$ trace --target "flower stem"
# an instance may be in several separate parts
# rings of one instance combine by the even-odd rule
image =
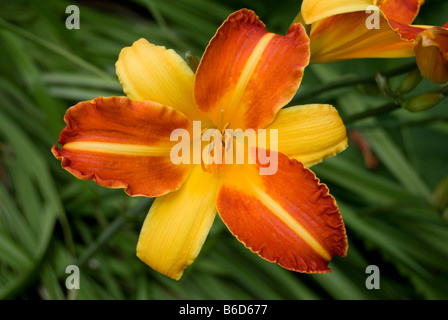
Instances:
[[[343,117],[343,121],[346,126],[356,121],[362,120],[366,118],[385,114],[396,110],[402,108],[402,104],[398,100],[394,100],[376,108],[366,110],[362,112],[345,117]],[[448,95],[448,84],[443,84],[437,92],[441,94],[446,98]]]
[[[322,93],[341,88],[348,87],[360,84],[364,84],[369,83],[376,84],[376,77],[378,73],[371,74],[362,76],[352,76],[350,75],[340,80],[330,82],[322,85],[316,88],[303,93],[294,98],[291,103],[295,104],[305,101],[318,95]],[[393,69],[387,70],[381,73],[385,78],[396,76],[407,72],[417,68],[416,63],[412,62],[398,67]]]
[[[401,108],[401,105],[395,102],[389,102],[382,106],[373,109],[369,109],[362,112],[345,117],[343,117],[343,121],[345,125],[348,125],[356,121],[363,120],[363,119],[371,117],[385,114]]]

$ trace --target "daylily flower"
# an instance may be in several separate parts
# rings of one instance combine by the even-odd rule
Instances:
[[[417,56],[417,63],[423,75],[433,82],[441,82],[448,76],[447,67],[447,39],[444,35],[448,24],[438,27],[412,24],[425,0],[354,0],[350,1],[342,0],[323,1],[319,0],[303,0],[301,11],[297,19],[302,19],[310,26],[311,63],[327,62],[358,58],[389,58]],[[379,8],[377,26],[369,26],[368,19],[373,13],[372,6]],[[442,65],[442,70],[433,70],[425,64],[427,60],[435,60],[443,62],[434,62],[437,66]],[[423,47],[432,47],[427,50],[420,50],[424,42]],[[432,40],[426,40],[429,36]],[[440,73],[444,74],[441,78]]]
[[[291,26],[286,36],[269,33],[254,12],[244,9],[230,15],[218,30],[206,49],[195,74],[181,57],[173,51],[141,39],[121,51],[116,66],[116,71],[127,97],[99,97],[90,101],[81,102],[68,110],[65,116],[66,127],[61,133],[59,141],[61,148],[54,146],[52,152],[66,170],[81,179],[94,180],[100,185],[113,188],[123,188],[131,196],[156,197],[144,222],[137,247],[137,256],[156,271],[178,280],[185,268],[195,260],[206,238],[218,211],[221,218],[228,228],[244,245],[264,258],[288,269],[303,272],[329,272],[328,264],[334,255],[346,256],[347,244],[344,223],[334,198],[330,195],[328,190],[307,167],[341,151],[347,147],[346,130],[335,108],[328,105],[317,105],[294,106],[282,109],[292,98],[299,86],[305,68],[309,62],[309,39],[301,23]],[[170,151],[175,143],[169,138],[174,129],[184,129],[191,133],[193,121],[201,121],[204,128],[217,128],[221,133],[225,128],[244,129],[278,129],[278,148],[269,152],[278,154],[278,169],[274,175],[259,175],[259,169],[263,163],[224,164],[215,166],[204,164],[173,164],[170,158]],[[261,146],[251,146],[252,152]]]

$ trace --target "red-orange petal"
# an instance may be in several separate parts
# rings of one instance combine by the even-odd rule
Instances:
[[[170,159],[170,151],[173,144],[170,140],[171,131],[178,128],[189,128],[191,122],[183,115],[170,108],[148,101],[142,101],[136,102],[124,97],[116,97],[106,98],[100,97],[90,101],[81,102],[68,110],[64,119],[67,125],[61,132],[59,140],[62,148],[55,146],[52,149],[54,156],[61,161],[62,167],[80,179],[87,180],[94,180],[100,185],[113,188],[124,188],[129,195],[157,196],[179,188],[187,177],[190,171],[189,165],[174,165]]]
[[[252,11],[244,9],[231,14],[218,30],[206,49],[197,71],[195,81],[195,100],[198,106],[217,126],[230,123],[230,128],[237,128],[242,129],[251,128],[255,129],[264,127],[272,121],[277,111],[291,100],[299,86],[302,78],[304,69],[309,64],[309,40],[302,25],[297,23],[291,27],[286,36],[269,33],[264,25]]]
[[[425,30],[426,30],[431,27],[429,26],[419,26],[409,25],[398,22],[389,19],[389,23],[393,30],[394,30],[400,35],[403,40],[412,41],[416,40],[416,39],[418,35],[419,34]]]
[[[273,175],[258,175],[259,165],[235,165],[225,168],[222,174],[222,180],[217,201],[217,209],[222,219],[229,229],[243,244],[266,260],[277,263],[287,269],[301,272],[316,273],[322,273],[329,272],[328,263],[334,255],[345,256],[347,249],[347,242],[344,223],[334,198],[330,195],[327,187],[319,182],[313,172],[306,168],[298,161],[289,159],[286,155],[278,153],[278,171]]]
[[[378,0],[373,3],[379,7],[389,20],[392,20],[404,24],[411,24],[417,16],[421,6],[424,2],[424,0]]]

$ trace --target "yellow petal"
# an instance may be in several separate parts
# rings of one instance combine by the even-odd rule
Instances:
[[[346,129],[336,109],[330,105],[317,104],[311,105],[295,106],[283,109],[279,111],[275,120],[267,129],[278,129],[278,150],[283,153],[301,162],[308,167],[312,165],[320,162],[324,159],[344,150],[347,146],[347,142]]]
[[[204,117],[196,106],[193,97],[194,74],[183,59],[172,49],[167,50],[165,47],[153,45],[144,39],[140,39],[134,43],[131,47],[127,47],[122,50],[116,63],[116,72],[126,94],[131,100],[150,100],[172,108],[183,113],[192,120],[204,120]]]
[[[178,191],[156,198],[144,222],[137,247],[137,256],[152,268],[165,275],[176,280],[180,279],[185,268],[195,260],[207,236],[216,215],[217,176],[202,171],[201,166],[197,165],[183,186]]]
[[[373,0],[329,0],[325,1],[315,0],[305,0],[302,2],[301,13],[303,18],[308,25],[316,21],[338,14],[359,11],[365,11],[368,6],[373,4]]]

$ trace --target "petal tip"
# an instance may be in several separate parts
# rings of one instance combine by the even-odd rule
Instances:
[[[184,269],[180,270],[172,271],[174,270],[167,270],[159,268],[153,266],[150,259],[147,256],[146,251],[140,240],[137,245],[136,251],[136,255],[141,261],[154,270],[161,274],[165,275],[165,276],[174,280],[178,281],[182,278],[184,271]]]

